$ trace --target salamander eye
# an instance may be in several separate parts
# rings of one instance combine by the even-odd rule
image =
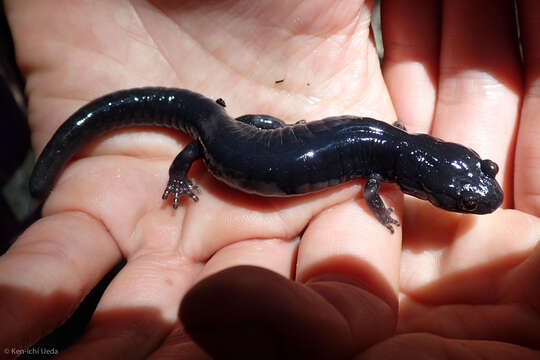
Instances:
[[[465,211],[471,212],[476,210],[478,205],[477,201],[473,200],[461,200],[460,203],[460,208]]]
[[[490,160],[486,159],[481,161],[481,168],[484,173],[488,176],[494,179],[499,170],[498,165],[494,162]]]

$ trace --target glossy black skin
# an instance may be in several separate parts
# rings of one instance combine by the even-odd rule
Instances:
[[[180,196],[187,195],[197,200],[194,190],[199,190],[186,176],[193,161],[202,158],[213,175],[230,186],[246,192],[266,196],[292,196],[318,191],[357,178],[369,178],[364,194],[370,208],[379,221],[393,232],[392,224],[400,224],[390,217],[391,209],[387,209],[377,193],[382,182],[396,182],[405,193],[424,199],[445,210],[478,214],[490,213],[501,205],[504,193],[495,179],[497,165],[489,160],[483,160],[473,151],[461,145],[445,142],[425,134],[408,134],[403,127],[396,127],[374,119],[351,116],[337,116],[309,122],[301,121],[292,125],[267,115],[247,115],[234,119],[226,114],[222,101],[218,103],[199,94],[184,89],[156,88],[139,88],[119,91],[94,100],[74,113],[56,132],[40,156],[30,179],[31,194],[40,200],[48,196],[59,173],[71,157],[84,145],[112,129],[140,125],[164,126],[180,130],[195,139],[177,157],[169,169],[170,179],[163,197],[173,194],[173,205],[177,207]]]

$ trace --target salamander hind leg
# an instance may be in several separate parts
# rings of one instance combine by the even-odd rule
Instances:
[[[385,226],[392,233],[394,233],[394,229],[392,225],[400,226],[399,221],[391,217],[391,215],[393,212],[393,208],[387,208],[384,204],[378,192],[381,184],[382,180],[381,176],[377,174],[372,174],[369,178],[364,190],[364,197],[366,201],[368,206],[379,222]]]
[[[282,128],[288,125],[282,120],[269,115],[259,114],[249,114],[247,115],[241,116],[235,119],[236,120],[261,129],[273,129]]]
[[[407,130],[405,126],[401,121],[398,120],[396,121],[392,124],[393,126],[406,132],[407,132]]]
[[[201,149],[198,141],[193,141],[186,146],[175,158],[169,169],[169,180],[166,188],[163,194],[162,199],[166,201],[171,193],[173,196],[173,207],[178,209],[179,200],[181,196],[186,195],[190,197],[195,201],[198,201],[198,197],[194,192],[200,192],[199,187],[187,178],[187,174],[193,162],[201,158]]]

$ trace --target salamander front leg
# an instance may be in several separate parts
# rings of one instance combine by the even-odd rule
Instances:
[[[390,216],[393,212],[393,208],[386,208],[379,194],[379,189],[382,182],[381,176],[377,174],[372,174],[368,179],[367,183],[364,190],[364,197],[366,201],[368,206],[373,213],[379,221],[381,223],[393,233],[394,233],[394,229],[392,225],[400,226],[400,222]]]
[[[189,195],[194,201],[198,201],[198,198],[193,191],[200,192],[199,187],[187,178],[187,174],[193,162],[201,158],[202,152],[198,141],[193,141],[186,146],[175,158],[169,169],[169,181],[161,199],[167,200],[169,194],[173,193],[173,207],[176,209],[179,203],[179,198],[183,195]]]

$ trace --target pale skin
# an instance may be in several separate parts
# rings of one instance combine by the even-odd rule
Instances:
[[[33,145],[39,153],[60,123],[79,107],[100,95],[123,88],[157,85],[187,88],[226,101],[228,114],[265,113],[293,122],[343,114],[366,115],[392,123],[399,118],[411,132],[428,132],[445,140],[463,143],[500,165],[499,180],[505,190],[504,208],[486,216],[456,215],[403,195],[395,185],[384,186],[381,194],[402,224],[394,235],[376,221],[361,198],[362,180],[316,194],[290,199],[251,197],[219,183],[198,163],[189,174],[202,189],[199,203],[185,198],[177,211],[161,199],[169,164],[189,138],[173,131],[149,128],[118,131],[91,144],[65,169],[43,208],[43,218],[27,230],[0,260],[0,346],[25,348],[60,325],[103,276],[124,257],[128,262],[107,288],[82,338],[60,355],[69,358],[165,357],[175,355],[187,359],[205,359],[208,355],[186,334],[185,327],[198,330],[193,335],[215,351],[231,348],[252,355],[273,353],[301,358],[353,356],[359,359],[442,357],[456,359],[538,358],[540,338],[540,161],[540,41],[540,4],[537,0],[518,1],[525,63],[521,63],[513,28],[511,1],[449,1],[444,4],[426,0],[383,2],[383,26],[386,56],[381,67],[369,31],[371,3],[356,1],[197,1],[193,3],[165,1],[4,1],[20,67],[26,77]]]

